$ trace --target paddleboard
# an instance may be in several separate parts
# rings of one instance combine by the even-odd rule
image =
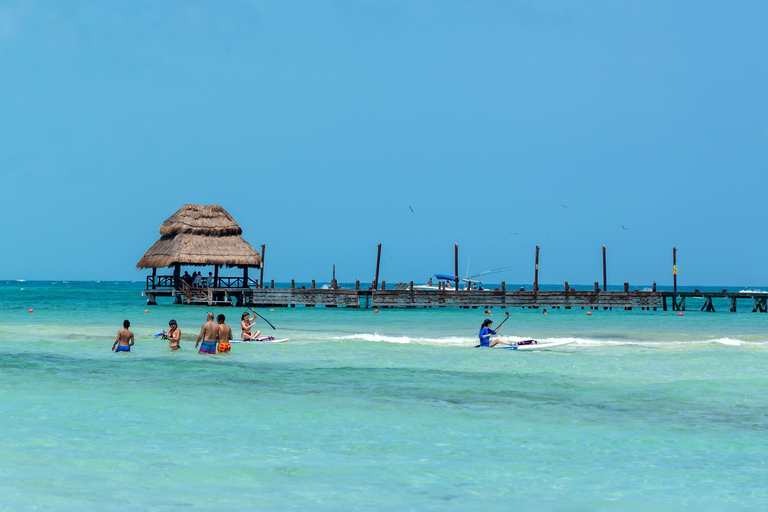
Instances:
[[[496,347],[504,349],[519,350],[538,350],[552,348],[567,345],[575,342],[575,340],[565,340],[556,342],[548,343],[540,343],[527,345],[505,346],[501,346],[497,345]]]
[[[280,343],[285,342],[289,340],[288,338],[283,338],[285,339],[275,339],[253,340],[246,340],[244,341],[240,339],[236,339],[230,340],[230,343],[249,343],[253,342],[256,343],[260,342],[271,343]]]

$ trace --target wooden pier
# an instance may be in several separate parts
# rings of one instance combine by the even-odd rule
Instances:
[[[752,312],[768,312],[768,293],[762,292],[728,292],[724,290],[720,292],[702,292],[698,291],[688,292],[675,291],[671,292],[662,292],[663,311],[668,311],[668,302],[671,302],[671,307],[672,311],[686,311],[686,298],[691,298],[704,299],[704,303],[700,311],[716,312],[712,299],[728,299],[729,312],[737,312],[737,300],[744,300],[752,302]]]
[[[399,283],[395,289],[386,289],[386,283],[382,281],[380,289],[361,289],[358,282],[354,288],[307,288],[303,287],[275,288],[273,281],[269,287],[261,287],[259,281],[239,277],[219,278],[216,286],[195,288],[182,281],[179,287],[173,286],[175,276],[148,276],[147,289],[142,292],[149,305],[156,305],[156,297],[173,297],[176,304],[219,306],[292,307],[371,308],[442,308],[446,307],[470,309],[507,308],[604,309],[686,311],[686,299],[703,299],[701,311],[716,312],[713,299],[726,299],[729,311],[737,312],[737,301],[748,301],[754,312],[768,312],[768,292],[715,292],[649,291],[629,290],[629,285],[625,283],[624,290],[601,290],[596,283],[594,289],[576,291],[566,283],[564,290],[507,290],[505,284],[493,290],[459,290],[451,289],[424,290],[414,287],[412,283]]]
[[[677,249],[672,247],[673,291],[657,291],[655,281],[650,291],[630,290],[628,283],[624,283],[623,290],[607,290],[606,247],[602,246],[602,290],[596,281],[593,288],[575,290],[566,281],[562,290],[539,290],[539,245],[536,246],[533,289],[507,290],[504,281],[499,288],[483,289],[470,277],[464,279],[464,289],[460,289],[458,244],[454,245],[454,275],[435,274],[440,286],[414,287],[414,283],[399,283],[392,289],[387,289],[386,282],[379,280],[382,247],[378,244],[374,281],[363,289],[357,281],[354,289],[338,287],[334,264],[331,285],[317,289],[314,279],[309,287],[297,287],[292,280],[290,288],[275,288],[273,280],[268,287],[264,285],[264,267],[265,245],[261,245],[261,254],[240,237],[242,229],[222,207],[217,205],[185,205],[161,225],[159,239],[137,264],[137,268],[152,268],[152,275],[147,277],[146,288],[142,293],[149,305],[157,305],[157,297],[174,297],[174,303],[213,306],[390,308],[518,308],[659,310],[686,311],[686,299],[703,299],[702,311],[715,312],[715,299],[719,306],[727,298],[729,311],[736,313],[738,300],[751,300],[752,312],[767,312],[768,292],[735,293],[724,290],[720,292],[677,291]],[[181,275],[181,266],[214,267],[206,279],[190,280]],[[219,276],[219,270],[224,267],[241,269],[243,275],[235,277]],[[157,275],[158,268],[173,268],[173,275]],[[249,277],[249,269],[260,269],[259,279]]]

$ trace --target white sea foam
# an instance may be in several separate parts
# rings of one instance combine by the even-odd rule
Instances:
[[[26,280],[22,279],[18,279],[17,282],[26,282]]]
[[[740,346],[744,344],[744,342],[740,340],[729,338],[717,338],[719,339],[714,339],[709,342],[712,343],[717,343],[725,345],[738,346]]]
[[[344,336],[332,337],[333,340],[357,340],[379,342],[398,343],[403,344],[412,343],[435,344],[442,344],[465,345],[471,342],[470,338],[462,337],[428,338],[424,337],[394,336],[390,336],[377,333],[360,333]]]
[[[757,289],[747,289],[743,290],[740,290],[739,293],[751,294],[752,293],[765,293],[765,290]]]
[[[640,347],[658,349],[675,349],[699,347],[705,345],[718,344],[730,346],[757,346],[768,345],[768,340],[749,341],[726,337],[706,340],[648,340],[626,339],[596,339],[573,337],[544,337],[535,339],[541,344],[568,341],[574,342],[572,347],[594,348],[627,347]],[[476,345],[477,337],[459,337],[455,336],[436,338],[389,335],[377,333],[358,333],[349,335],[332,337],[329,339],[344,341],[365,341],[404,344],[415,343],[413,344],[463,346]],[[531,339],[531,336],[503,336],[501,340],[513,343],[525,340]]]

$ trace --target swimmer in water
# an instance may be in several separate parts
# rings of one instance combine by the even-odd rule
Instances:
[[[218,332],[219,352],[229,352],[231,348],[230,342],[233,338],[232,332],[230,327],[225,323],[225,315],[219,314],[217,317],[217,321],[219,330]]]
[[[169,347],[172,353],[180,349],[180,340],[181,332],[177,325],[176,321],[172,319],[169,322],[169,328],[166,336],[169,341]]]
[[[134,345],[134,335],[128,328],[130,327],[130,323],[128,320],[124,320],[123,325],[124,328],[118,331],[117,336],[112,348],[112,351],[119,352],[130,352],[130,347]]]
[[[195,348],[197,348],[202,339],[202,344],[198,353],[217,354],[218,334],[218,326],[213,322],[214,314],[213,312],[207,312],[207,319],[206,323],[202,325],[201,330],[198,336]]]

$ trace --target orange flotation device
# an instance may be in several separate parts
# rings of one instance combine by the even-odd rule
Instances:
[[[230,351],[231,349],[231,344],[228,342],[219,342],[218,345],[218,353],[225,353]]]

